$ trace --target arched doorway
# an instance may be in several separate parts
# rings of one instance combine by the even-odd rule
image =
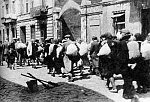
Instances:
[[[80,11],[81,13],[80,5],[75,2],[73,1],[75,0],[68,0],[64,5],[62,8],[60,13],[59,14],[59,19],[60,25],[59,29],[60,27],[59,31],[60,30],[59,32],[61,33],[59,35],[62,39],[66,34],[70,34],[72,36],[72,40],[76,40],[76,39],[81,37],[81,20]]]
[[[76,9],[72,9],[74,8],[70,9],[69,9],[64,12],[60,18],[61,24],[61,37],[63,38],[66,34],[70,34],[72,36],[72,40],[76,40],[76,39],[81,37],[81,22],[80,11],[79,11]]]

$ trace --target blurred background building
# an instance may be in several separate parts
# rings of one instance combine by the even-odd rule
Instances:
[[[141,33],[143,35],[144,39],[150,31],[150,0],[0,0],[0,38],[3,41],[7,39],[10,41],[14,38],[21,38],[24,43],[32,39],[38,39],[42,42],[47,38],[63,38],[66,34],[70,34],[75,41],[77,38],[82,38],[89,43],[93,35],[99,37],[106,32],[110,32],[114,35],[120,30],[125,28],[132,32],[133,34],[137,33]]]

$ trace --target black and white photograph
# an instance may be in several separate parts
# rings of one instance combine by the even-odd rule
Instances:
[[[150,102],[150,0],[0,0],[0,102]]]

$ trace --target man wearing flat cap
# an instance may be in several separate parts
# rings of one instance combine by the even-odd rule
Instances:
[[[63,60],[65,68],[65,72],[70,74],[68,76],[68,81],[71,82],[73,81],[73,77],[72,79],[73,73],[73,65],[71,64],[73,64],[71,60],[69,58],[66,53],[68,45],[73,44],[71,43],[75,43],[74,42],[70,40],[71,36],[72,35],[68,35],[68,34],[64,36],[65,41],[63,45],[62,52],[63,54],[64,52],[64,56]]]
[[[128,40],[129,39],[131,35],[130,31],[126,29],[122,29],[120,32],[120,34],[123,36],[119,39],[122,40]]]

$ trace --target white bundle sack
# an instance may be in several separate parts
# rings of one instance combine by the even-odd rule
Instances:
[[[56,50],[57,58],[59,58],[60,52],[61,52],[63,47],[62,46],[58,46],[58,48]]]
[[[139,57],[140,55],[139,45],[137,41],[131,41],[127,43],[128,48],[129,52],[129,59]]]
[[[24,48],[26,48],[26,44],[22,43],[18,43],[17,45],[17,49]]]
[[[38,46],[38,51],[42,51],[44,49],[40,46]]]
[[[66,53],[67,55],[71,55],[77,51],[78,50],[76,45],[73,43],[72,43],[68,45],[67,48]]]
[[[105,43],[100,49],[97,55],[99,56],[104,55],[109,55],[111,51],[111,50],[107,43]]]
[[[88,44],[84,42],[83,41],[80,45],[79,55],[80,54],[82,56],[88,53]]]
[[[146,42],[143,42],[141,45],[141,49],[142,57],[146,59],[144,60],[149,60],[150,58],[150,43]]]
[[[52,52],[55,44],[50,44],[49,49],[49,51],[48,55],[51,55]]]
[[[32,42],[29,42],[27,48],[27,55],[30,56],[32,55]]]

